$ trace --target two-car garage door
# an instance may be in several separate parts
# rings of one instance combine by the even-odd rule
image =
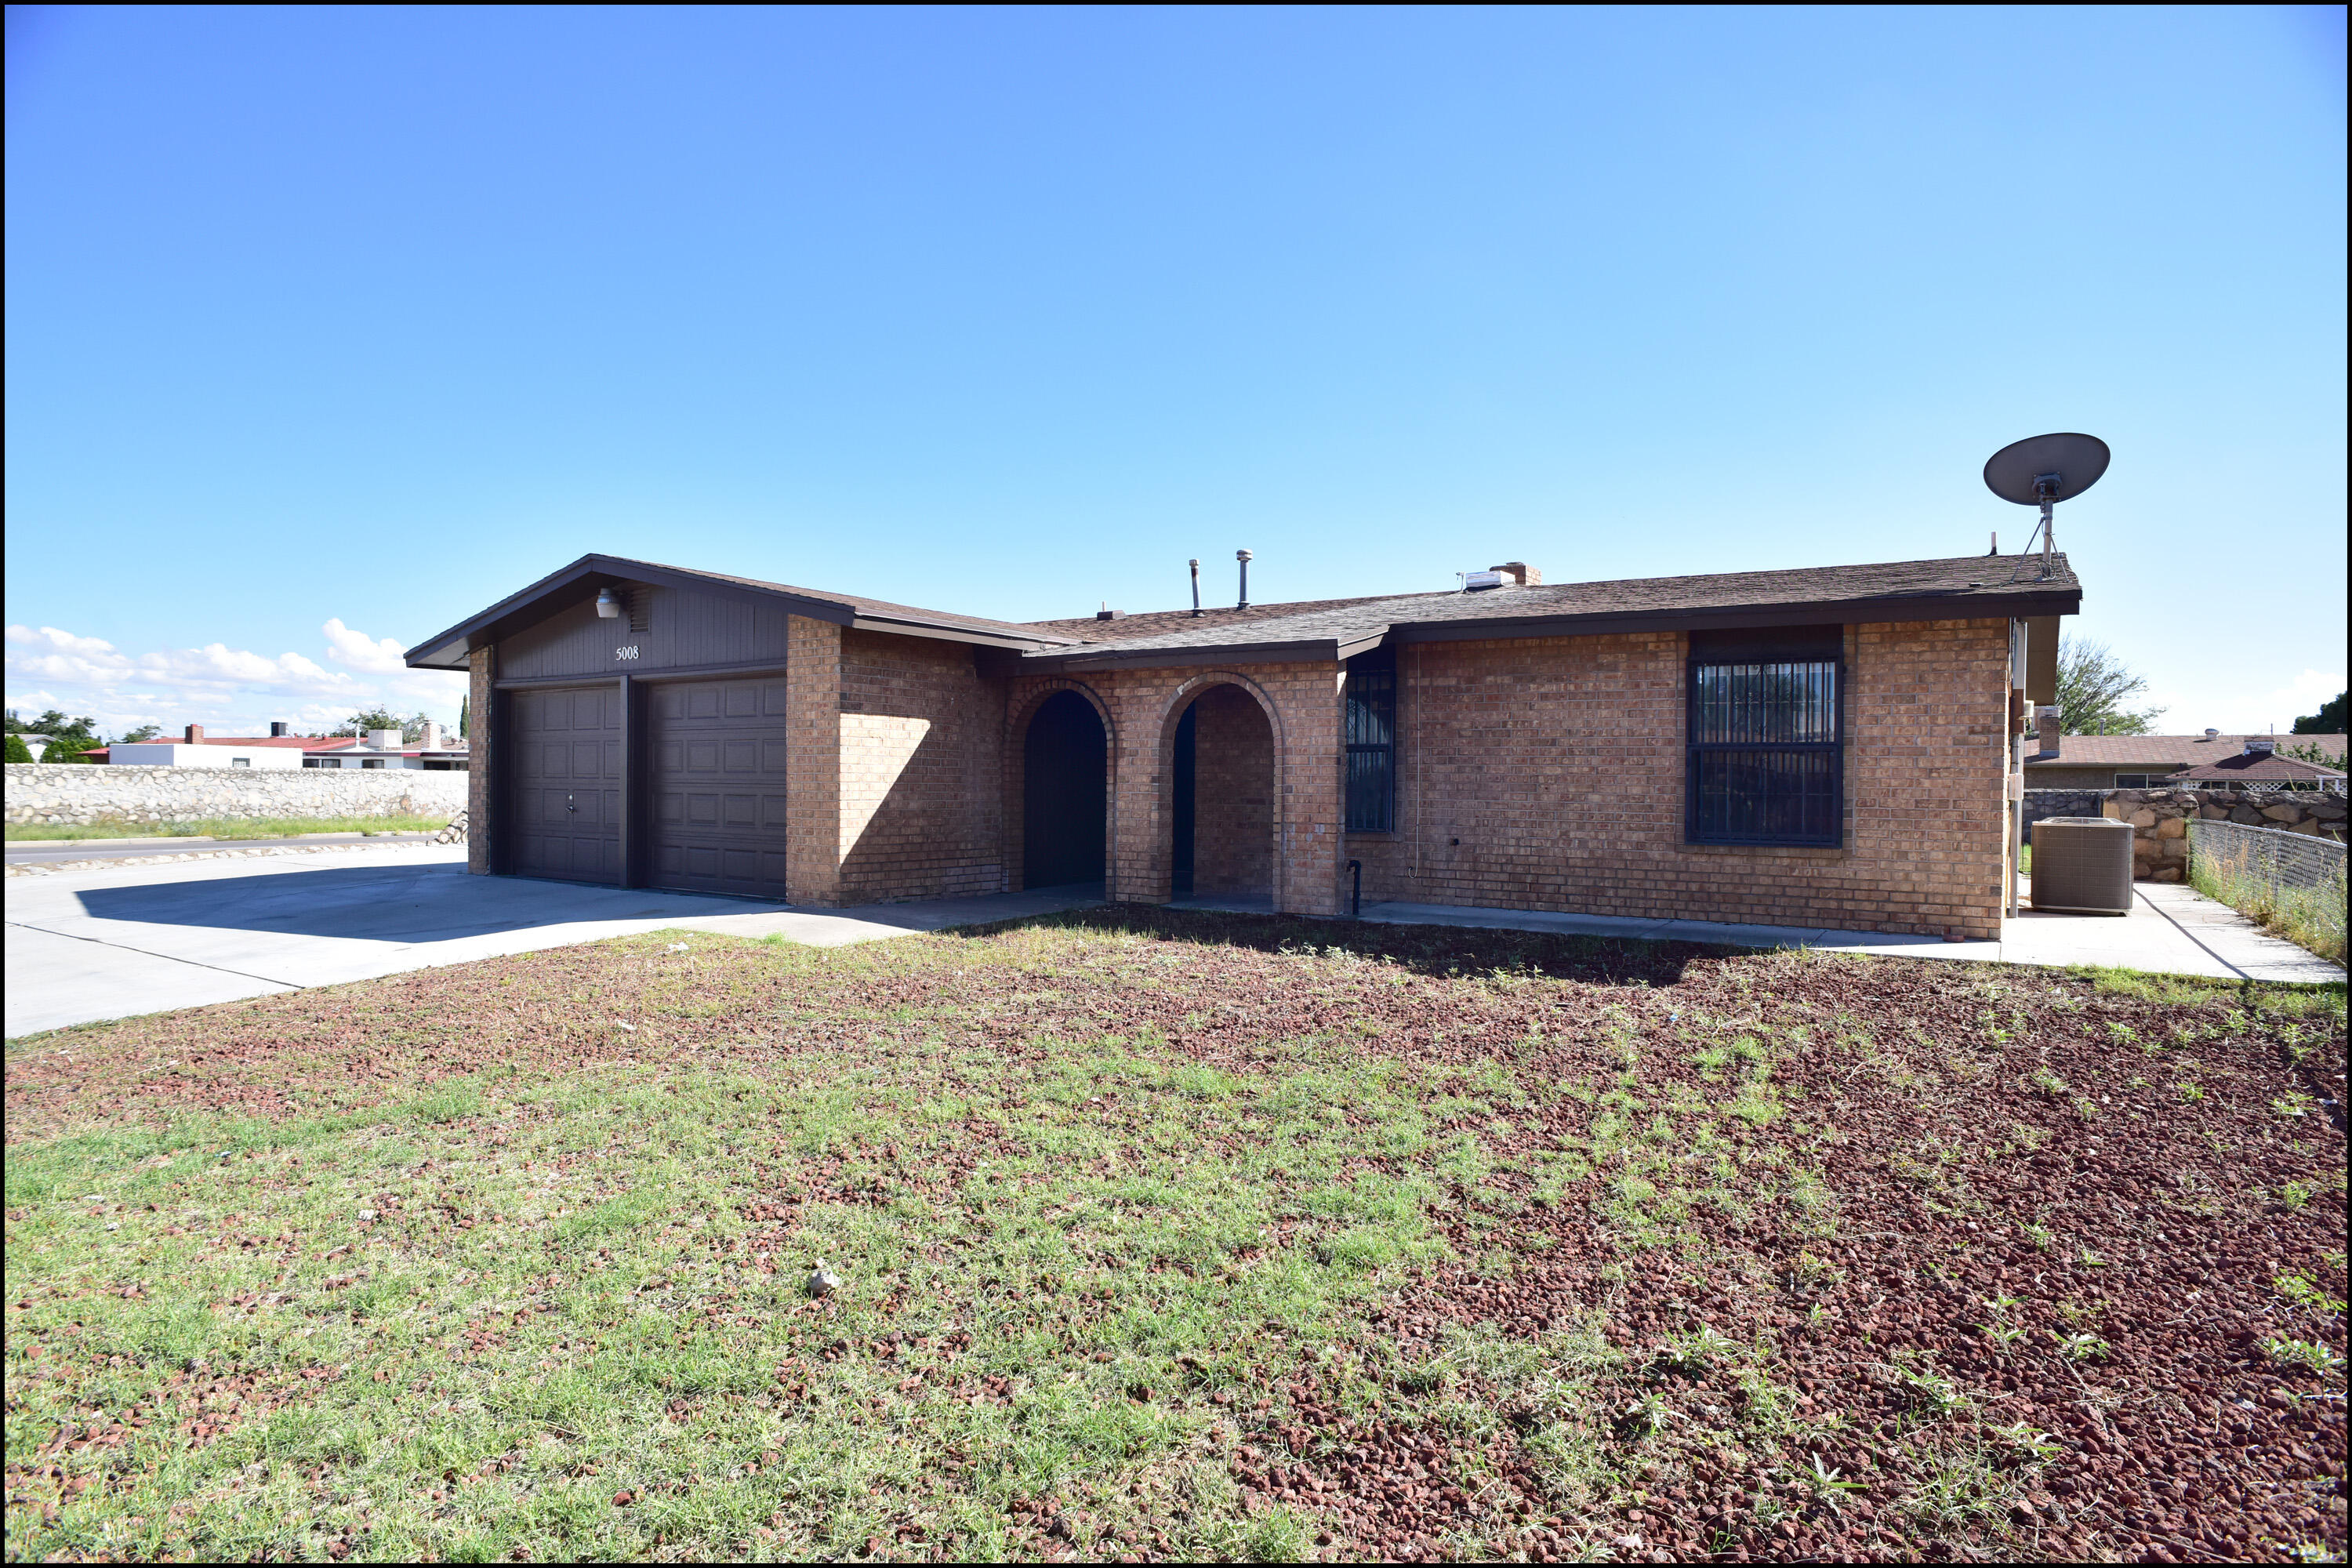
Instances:
[[[517,874],[616,885],[624,881],[625,841],[637,837],[638,879],[648,887],[785,899],[787,736],[786,682],[781,676],[646,685],[642,692],[644,806],[634,824],[624,824],[625,697],[619,685],[518,690],[508,710],[511,845],[509,868]]]

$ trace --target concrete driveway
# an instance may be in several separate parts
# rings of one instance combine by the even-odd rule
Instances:
[[[796,942],[830,946],[1076,907],[1097,900],[1095,889],[1075,889],[818,912],[751,900],[466,875],[463,845],[355,849],[330,857],[202,860],[8,879],[6,891],[5,1035],[10,1037],[74,1024],[208,1004],[668,928],[689,928],[751,938],[780,932]]]

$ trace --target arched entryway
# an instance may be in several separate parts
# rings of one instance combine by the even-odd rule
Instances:
[[[1249,691],[1234,684],[1209,686],[1183,710],[1173,735],[1171,864],[1171,897],[1271,909],[1275,888],[1276,784],[1274,732],[1265,711]]]
[[[1063,690],[1040,704],[1024,731],[1023,748],[1023,886],[1029,889],[1101,883],[1105,880],[1108,747],[1105,728],[1094,706],[1076,691]]]

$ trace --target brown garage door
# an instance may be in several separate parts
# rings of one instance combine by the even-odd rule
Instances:
[[[785,780],[788,740],[785,679],[767,677],[707,682],[667,683],[651,688],[651,883],[661,888],[784,899],[786,856]]]
[[[505,836],[510,844],[509,869],[515,874],[609,884],[621,880],[622,697],[616,686],[520,690],[511,694],[507,721],[509,816]]]

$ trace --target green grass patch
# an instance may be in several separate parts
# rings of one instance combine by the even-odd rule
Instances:
[[[205,837],[215,839],[278,838],[326,833],[359,833],[370,835],[414,832],[436,832],[449,825],[446,815],[416,816],[278,817],[257,819],[205,819],[161,824],[116,821],[78,826],[10,824],[5,826],[6,842],[29,842],[136,837]]]

